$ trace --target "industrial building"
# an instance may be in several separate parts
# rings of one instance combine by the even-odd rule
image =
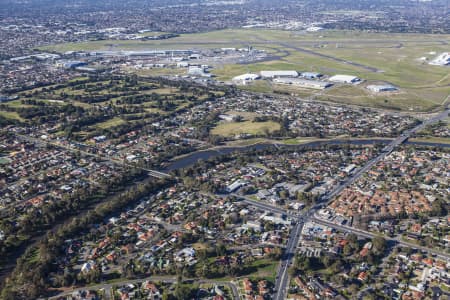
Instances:
[[[247,82],[259,79],[261,77],[257,74],[248,73],[244,74],[237,76],[232,79],[233,83],[237,84],[241,84],[245,85]]]
[[[324,89],[329,87],[332,86],[332,83],[324,81],[317,81],[304,79],[296,78],[275,78],[272,82],[279,84],[292,85],[305,88],[318,89]]]
[[[134,56],[145,56],[154,57],[183,56],[189,56],[194,54],[194,51],[190,50],[160,50],[138,51],[124,51],[118,50],[120,51],[96,51],[90,52],[91,57],[92,56],[129,56],[127,57]]]
[[[381,92],[390,92],[399,90],[394,86],[390,85],[368,85],[367,88],[369,90],[376,93]]]
[[[197,60],[201,58],[201,55],[197,53],[193,54],[189,55],[189,56],[188,58],[192,60]]]
[[[339,75],[335,75],[329,78],[329,81],[339,83],[348,83],[353,84],[361,82],[361,79],[355,76],[351,75],[343,75],[337,74]]]
[[[177,65],[178,68],[185,68],[189,67],[190,64],[187,62],[178,62]]]
[[[92,73],[96,73],[101,71],[101,70],[94,68],[82,66],[78,67],[75,67],[75,70],[82,72]]]
[[[318,26],[313,26],[306,28],[306,31],[309,32],[317,32],[323,30],[323,28]]]
[[[443,66],[450,65],[450,53],[448,52],[444,52],[428,63],[431,65]]]
[[[232,193],[244,186],[246,185],[246,182],[242,180],[238,179],[240,180],[237,180],[225,188],[227,193]]]
[[[61,58],[59,57],[61,56],[57,54],[45,53],[42,53],[38,54],[34,54],[26,56],[16,57],[10,59],[11,62],[15,62],[20,61],[33,59],[40,60],[46,60],[48,59],[53,60]]]
[[[193,76],[207,77],[211,77],[211,74],[206,72],[205,69],[205,68],[197,66],[190,66],[188,70],[188,75]]]
[[[301,78],[302,77],[306,79],[318,79],[322,77],[323,75],[324,74],[313,72],[302,72],[301,74]]]
[[[86,66],[87,64],[86,62],[78,61],[64,61],[66,62],[61,62],[57,64],[67,69],[72,69],[83,66]]]
[[[299,75],[297,71],[289,70],[281,70],[277,71],[261,71],[260,74],[262,78],[271,78],[290,77],[298,77]]]

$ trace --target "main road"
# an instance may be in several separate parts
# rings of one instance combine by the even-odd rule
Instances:
[[[86,290],[86,289],[99,291],[102,290],[105,292],[105,299],[113,299],[112,294],[112,290],[113,286],[121,286],[131,284],[138,284],[147,280],[155,282],[171,283],[175,283],[178,281],[174,277],[158,276],[152,276],[146,278],[129,280],[125,280],[119,281],[112,283],[107,283],[86,287],[76,288],[70,291],[64,292],[52,297],[47,298],[50,300],[54,300],[59,299],[64,296],[68,296],[73,294],[73,292],[77,291]],[[230,288],[232,295],[233,300],[240,300],[239,295],[238,288],[235,283],[223,281],[205,280],[194,278],[190,279],[184,279],[185,282],[193,281],[200,284],[212,284],[226,286]]]
[[[299,239],[300,232],[304,223],[311,219],[315,220],[314,216],[317,210],[324,205],[328,205],[332,200],[346,188],[357,180],[374,165],[383,159],[397,147],[403,143],[413,134],[423,129],[429,125],[435,123],[448,117],[450,112],[449,107],[446,110],[426,120],[415,127],[402,133],[400,136],[390,142],[379,155],[369,161],[349,178],[335,188],[330,192],[322,196],[318,204],[314,206],[305,214],[297,216],[296,224],[292,229],[288,240],[286,249],[279,268],[275,286],[275,292],[274,299],[279,300],[285,299],[286,289],[289,282],[289,278],[287,271],[292,262]],[[396,242],[414,248],[418,248],[443,257],[450,258],[450,255],[444,254],[424,247],[420,247],[410,243],[407,243],[398,239],[392,239]],[[351,227],[340,228],[341,230],[352,232],[361,236],[372,237],[374,234]],[[270,205],[266,204],[259,204],[247,198],[246,201],[260,208],[279,213],[281,208],[270,209]],[[339,229],[336,224],[332,223],[327,225]],[[289,214],[291,217],[296,215]]]
[[[304,224],[302,221],[298,220],[293,227],[290,234],[285,251],[284,251],[278,271],[274,289],[276,293],[274,299],[277,300],[282,300],[286,298],[286,288],[289,278],[288,269],[291,264],[296,252],[296,250],[299,240],[300,234]]]
[[[448,117],[450,110],[448,108],[443,112],[436,115],[413,128],[404,132],[398,137],[390,142],[377,157],[370,160],[349,178],[335,188],[330,192],[322,196],[318,203],[305,213],[301,214],[293,214],[284,209],[260,202],[238,195],[234,195],[241,198],[247,203],[263,210],[286,214],[293,219],[294,225],[288,239],[286,248],[281,261],[275,285],[275,292],[274,299],[278,300],[285,299],[287,286],[289,281],[289,276],[287,271],[292,262],[299,239],[303,224],[312,218],[318,209],[324,205],[327,205],[336,196],[358,179],[374,165],[383,159],[398,146],[405,142],[412,134],[421,130],[428,125],[435,123]],[[17,135],[25,139],[37,143],[46,145],[50,145],[68,150],[82,153],[86,155],[97,157],[101,159],[105,159],[113,163],[136,167],[136,166],[119,161],[108,157],[104,157],[67,146],[41,139],[24,135]],[[159,178],[169,177],[169,175],[160,171],[141,168],[146,171],[152,176]],[[359,235],[368,236],[372,236],[371,234],[351,227],[341,229],[348,231],[354,232]],[[419,248],[432,253],[430,249],[422,247],[396,240],[396,242],[412,247]],[[336,227],[337,225],[333,223],[331,227]],[[442,256],[442,253],[437,254]]]
[[[379,235],[374,233],[353,227],[344,225],[337,224],[333,222],[316,217],[312,217],[310,220],[316,223],[324,225],[345,232],[350,232],[354,233],[359,236],[362,236],[368,238],[372,238]],[[415,248],[435,255],[440,258],[446,260],[450,260],[450,254],[433,249],[408,242],[402,240],[401,237],[395,236],[397,237],[392,237],[382,236],[385,240],[393,242],[400,245],[406,246],[411,248]]]

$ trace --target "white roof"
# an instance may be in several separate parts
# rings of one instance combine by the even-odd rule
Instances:
[[[316,88],[324,88],[328,87],[332,85],[330,82],[323,81],[309,80],[297,78],[277,78],[273,80],[275,83],[288,84],[300,85],[302,86]]]
[[[368,84],[367,89],[372,90],[392,89],[391,90],[397,89],[396,87],[392,85],[387,84],[385,85],[369,85]]]
[[[434,59],[428,64],[433,65],[441,65],[439,66],[449,65],[450,63],[450,53],[446,52],[444,52]]]
[[[312,27],[308,27],[306,30],[306,31],[311,32],[316,32],[324,29],[322,27],[314,26],[310,26]]]
[[[359,78],[355,76],[351,75],[343,75],[337,74],[339,75],[335,75],[329,78],[330,81],[341,82],[352,82],[358,80]]]
[[[284,76],[289,76],[296,77],[298,76],[298,72],[297,71],[289,70],[280,70],[276,71],[261,71],[260,73],[262,77],[267,77]]]
[[[234,81],[250,80],[254,80],[259,78],[260,76],[257,74],[248,73],[244,74],[237,76],[232,79]]]

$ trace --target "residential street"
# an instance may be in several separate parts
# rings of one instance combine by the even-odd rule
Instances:
[[[343,183],[335,188],[334,190],[323,197],[321,203],[311,208],[306,214],[307,218],[303,219],[301,215],[298,218],[298,223],[293,228],[289,237],[285,254],[281,262],[275,285],[275,294],[274,299],[278,300],[285,299],[286,290],[289,280],[287,274],[287,268],[291,265],[294,251],[297,246],[302,223],[311,220],[322,223],[334,228],[354,233],[360,236],[371,238],[374,234],[358,229],[346,226],[340,226],[333,223],[317,219],[313,216],[318,209],[324,205],[326,206],[336,196],[358,179],[366,172],[372,168],[375,164],[382,160],[397,147],[403,143],[415,132],[419,131],[428,125],[435,123],[448,117],[450,110],[449,108],[443,112],[425,121],[412,129],[407,131],[387,145],[382,153],[369,161],[352,176]],[[385,238],[406,246],[420,249],[445,258],[450,259],[450,255],[445,254],[428,248],[419,246],[402,241],[398,238]],[[279,213],[280,208],[274,208],[270,209],[268,204],[258,204],[252,201],[255,206],[275,212]]]

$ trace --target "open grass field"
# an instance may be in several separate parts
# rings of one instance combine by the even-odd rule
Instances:
[[[10,159],[6,157],[1,157],[0,155],[0,165],[5,165],[9,163],[10,163]]]
[[[267,133],[273,132],[280,129],[280,124],[272,121],[260,122],[245,121],[243,122],[238,122],[220,123],[219,125],[212,129],[211,133],[215,135],[226,136],[224,137],[229,137],[241,134],[264,135]]]
[[[268,259],[259,259],[254,261],[251,265],[251,267],[255,269],[256,271],[248,276],[251,279],[256,280],[265,279],[273,283],[275,282],[276,275],[277,269],[279,262],[277,261],[272,260]]]
[[[97,41],[81,43],[73,43],[47,46],[42,49],[62,52],[70,50],[105,50],[109,49],[122,50],[183,49],[207,49],[225,47],[239,47],[250,45],[258,49],[263,49],[272,55],[276,55],[278,59],[244,65],[238,64],[217,65],[212,73],[216,75],[218,80],[227,81],[233,77],[248,72],[258,72],[262,70],[292,69],[299,71],[316,71],[326,75],[343,74],[355,75],[365,80],[366,84],[387,82],[399,86],[401,93],[382,95],[370,95],[360,87],[352,88],[336,87],[322,94],[312,90],[293,90],[259,81],[241,88],[258,92],[285,91],[314,99],[384,108],[417,111],[427,111],[440,107],[450,93],[450,67],[430,66],[428,62],[438,54],[449,51],[450,35],[375,33],[355,31],[322,31],[314,33],[260,29],[233,29],[194,34],[183,34],[176,38],[156,41]],[[154,69],[137,72],[153,75],[177,74],[178,70],[166,69]]]
[[[95,126],[101,129],[105,129],[113,127],[118,126],[125,123],[125,121],[120,118],[116,117],[107,121],[98,123]]]
[[[422,142],[433,143],[446,144],[450,144],[450,138],[440,137],[424,137],[422,138],[416,138],[410,139],[410,141],[415,142]]]
[[[171,76],[180,75],[186,75],[186,71],[185,69],[177,68],[161,68],[141,69],[138,70],[130,68],[125,69],[130,73],[133,73],[143,77],[148,76],[164,76],[173,75]]]
[[[0,110],[0,117],[3,117],[7,119],[14,119],[20,121],[24,121],[17,112],[3,111]]]
[[[265,138],[253,138],[249,139],[244,139],[226,142],[226,146],[233,147],[240,147],[253,145],[258,144],[271,144],[269,143],[275,144],[294,145],[298,145],[312,142],[317,141],[325,141],[330,139],[308,138],[299,138],[285,139],[277,140]]]
[[[32,107],[33,105],[24,104],[19,100],[14,100],[12,101],[6,102],[5,105],[9,107],[16,108]]]
[[[6,101],[5,105],[14,108],[29,108],[35,106],[33,105],[24,103],[23,104],[21,100],[15,100],[7,102]],[[36,99],[34,100],[38,103],[52,104],[59,105],[66,105],[67,103],[63,101],[57,100],[48,100],[40,99]]]

